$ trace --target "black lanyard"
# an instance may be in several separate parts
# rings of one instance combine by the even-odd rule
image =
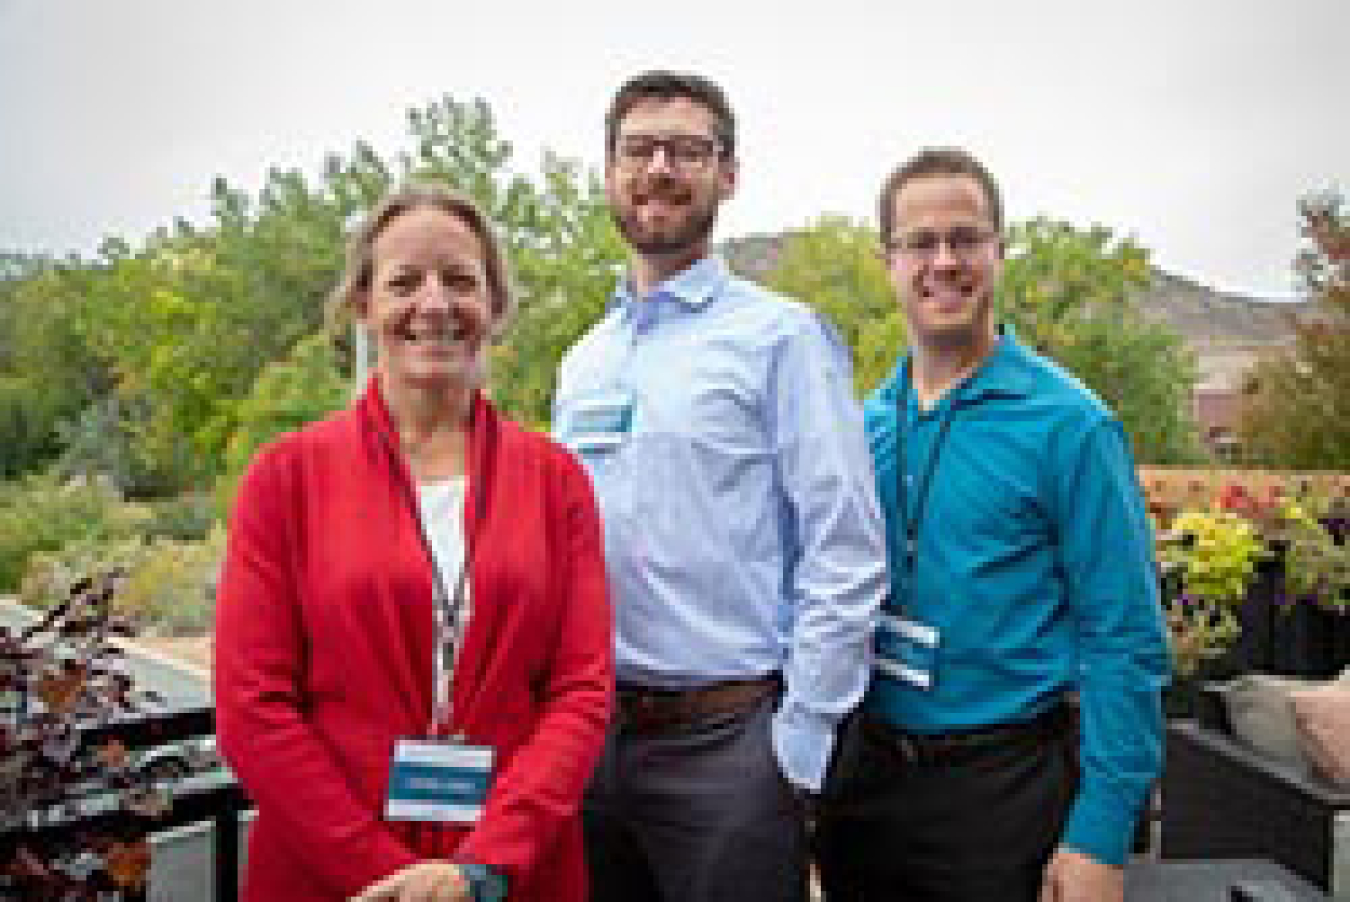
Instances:
[[[938,435],[928,457],[922,481],[919,485],[914,513],[910,514],[907,472],[908,464],[906,451],[908,426],[908,399],[913,392],[912,382],[907,373],[906,388],[897,401],[897,487],[900,513],[905,535],[904,560],[907,587],[912,594],[918,535],[926,509],[928,498],[946,438],[953,420],[957,397],[951,396],[948,401],[948,408],[943,416]]]
[[[442,630],[438,625],[436,642],[438,661],[446,661],[445,674],[450,672],[450,666],[458,656],[460,633],[455,627],[464,604],[467,581],[472,568],[477,538],[486,515],[486,488],[480,480],[469,488],[475,492],[475,510],[472,524],[466,534],[466,555],[455,581],[455,591],[452,597],[447,593],[444,575],[436,559],[412,484],[409,479],[399,478],[397,480],[412,515],[424,553],[433,573],[433,605],[442,611],[446,646],[441,646]],[[376,428],[396,474],[402,475],[401,460],[384,429]],[[448,703],[444,711],[437,710],[440,706],[433,700],[433,719],[429,733],[434,735],[438,726],[448,726],[450,718]],[[442,691],[449,693],[450,687],[438,687],[433,687],[433,699],[439,698]],[[442,669],[439,663],[435,670],[439,683]]]

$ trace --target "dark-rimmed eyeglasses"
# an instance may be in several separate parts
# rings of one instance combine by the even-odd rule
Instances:
[[[616,143],[614,156],[618,165],[626,169],[635,170],[644,169],[652,163],[658,151],[664,151],[666,162],[673,168],[684,170],[697,170],[705,168],[720,151],[720,142],[713,138],[699,135],[669,135],[665,136],[630,134],[619,138]]]
[[[892,239],[888,246],[890,252],[918,260],[928,260],[937,257],[945,244],[953,256],[963,260],[970,259],[999,235],[995,230],[972,226],[961,226],[950,229],[944,234],[935,230],[921,229],[902,234]]]

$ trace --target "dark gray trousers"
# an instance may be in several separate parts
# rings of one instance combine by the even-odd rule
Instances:
[[[592,902],[804,902],[807,898],[807,844],[804,806],[780,772],[771,744],[770,723],[776,699],[767,696],[752,712],[707,717],[690,726],[655,734],[626,733],[619,717],[611,728],[604,752],[590,785],[584,803],[585,840]]]
[[[891,750],[870,740],[853,717],[842,732],[818,812],[813,844],[827,902],[1037,902],[1044,867],[1056,844],[1077,789],[1077,735],[1071,728],[1055,736],[1008,741],[955,763],[916,764],[897,760]]]

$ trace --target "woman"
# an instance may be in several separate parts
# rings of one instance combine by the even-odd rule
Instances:
[[[373,335],[378,360],[364,395],[349,409],[274,442],[256,457],[235,499],[217,613],[215,684],[220,746],[259,811],[250,840],[245,896],[251,900],[471,900],[499,897],[504,883],[511,900],[582,900],[586,894],[578,803],[601,746],[612,700],[612,638],[598,515],[586,477],[562,448],[501,418],[481,393],[489,340],[501,329],[512,303],[506,264],[489,225],[470,201],[437,187],[404,188],[384,201],[354,237],[334,305],[358,318]]]

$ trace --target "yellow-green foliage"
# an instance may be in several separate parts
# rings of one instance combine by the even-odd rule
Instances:
[[[1264,552],[1251,523],[1237,514],[1225,511],[1185,511],[1172,522],[1173,532],[1192,536],[1192,541],[1186,545],[1164,547],[1164,558],[1178,561],[1185,566],[1184,583],[1186,593],[1211,601],[1237,603],[1244,597],[1255,568],[1256,559]]]
[[[34,553],[51,552],[77,541],[113,541],[137,534],[151,513],[143,506],[123,504],[115,489],[98,480],[63,483],[49,475],[33,475],[21,481],[4,485],[0,492],[0,594],[12,593],[17,589],[29,559]]]
[[[1288,501],[1283,508],[1286,526],[1285,539],[1287,543],[1285,557],[1286,589],[1294,599],[1307,599],[1326,608],[1343,613],[1350,608],[1350,542],[1338,545],[1329,530],[1300,504]],[[1309,497],[1307,506],[1316,511],[1319,517],[1332,517],[1337,511],[1327,498]]]
[[[32,554],[23,573],[18,593],[19,600],[30,607],[48,608],[66,598],[72,585],[82,577],[116,568],[128,572],[145,558],[147,548],[144,539],[136,535],[112,540],[81,538],[72,540],[55,550],[39,551]]]
[[[182,541],[165,537],[145,538],[138,536],[107,542],[84,539],[71,542],[56,551],[34,554],[21,585],[20,600],[32,606],[47,607],[66,596],[72,583],[85,575],[118,567],[128,575],[115,600],[119,613],[132,619],[145,632],[167,635],[196,635],[208,630],[212,619],[214,587],[224,548],[225,530],[218,523],[203,541]]]
[[[1241,629],[1235,610],[1245,596],[1263,546],[1253,525],[1232,511],[1213,510],[1188,510],[1177,516],[1171,525],[1174,534],[1186,537],[1183,541],[1164,544],[1159,551],[1164,560],[1182,566],[1183,592],[1166,600],[1165,610],[1174,667],[1180,676],[1195,674],[1203,661],[1221,656],[1238,638]]]
[[[218,523],[203,541],[196,542],[159,538],[148,543],[146,558],[132,570],[119,598],[125,612],[142,621],[153,632],[168,635],[197,635],[209,631],[213,620],[215,587],[225,547],[225,529]]]
[[[233,430],[226,449],[226,469],[215,487],[219,512],[226,513],[238,483],[258,449],[285,431],[297,429],[334,411],[344,403],[349,384],[340,372],[331,337],[327,332],[318,332],[298,342],[286,359],[267,364],[247,397],[229,404]]]

